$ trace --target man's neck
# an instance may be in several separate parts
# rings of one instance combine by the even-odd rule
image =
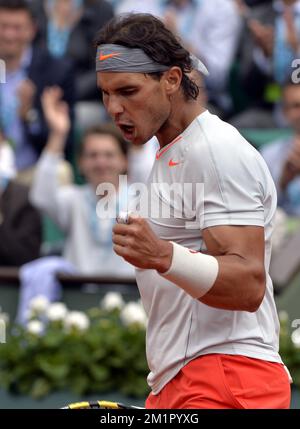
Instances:
[[[9,72],[13,72],[17,70],[21,67],[21,61],[22,57],[17,57],[19,58],[10,58],[5,60],[6,66],[7,71]]]
[[[172,111],[167,121],[159,131],[156,135],[160,145],[160,148],[162,148],[174,140],[178,136],[192,123],[194,119],[206,110],[204,107],[200,106],[199,102],[195,101],[191,101],[187,102],[180,101],[173,105]]]
[[[21,66],[22,61],[23,53],[19,55],[19,56],[7,58],[3,58],[5,62],[7,71],[9,72],[13,72],[19,69]]]

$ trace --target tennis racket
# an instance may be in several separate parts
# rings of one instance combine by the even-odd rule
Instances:
[[[125,405],[121,403],[116,402],[104,401],[85,401],[83,402],[71,403],[61,409],[144,409],[141,407],[131,406]]]

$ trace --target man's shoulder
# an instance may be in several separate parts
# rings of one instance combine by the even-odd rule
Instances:
[[[194,127],[187,139],[186,145],[188,146],[187,157],[190,166],[197,166],[204,175],[210,175],[214,171],[221,171],[223,175],[233,176],[236,175],[241,176],[244,170],[248,169],[262,173],[266,168],[265,164],[260,154],[239,132],[236,128],[214,115],[208,113],[203,117],[199,116]]]
[[[239,132],[235,127],[219,118],[219,117],[206,111],[204,114],[200,115],[196,118],[195,125],[191,130],[188,137],[188,141],[203,142],[200,149],[204,151],[205,145],[209,151],[213,152],[216,156],[220,155],[221,156],[223,152],[228,152],[228,150],[233,150],[237,145],[239,149],[248,150],[250,145]],[[197,151],[197,144],[193,146]]]

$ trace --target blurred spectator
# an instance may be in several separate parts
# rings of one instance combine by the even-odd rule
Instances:
[[[300,0],[278,0],[270,2],[263,1],[249,9],[243,0],[236,0],[245,22],[245,30],[241,46],[240,71],[241,84],[249,99],[249,105],[248,110],[232,120],[233,125],[243,128],[252,127],[261,127],[268,128],[278,125],[282,125],[280,114],[274,116],[273,107],[279,98],[278,86],[284,83],[291,73],[292,60],[300,54]]]
[[[0,266],[19,266],[34,259],[38,258],[40,248],[42,231],[39,213],[30,205],[28,197],[28,190],[25,186],[15,183],[12,179],[15,173],[13,162],[13,154],[9,145],[3,139],[0,134]]]
[[[274,76],[277,83],[283,84],[290,73],[292,61],[300,54],[300,0],[284,0],[280,3],[275,3],[274,6],[277,15],[275,19],[274,36],[273,62]]]
[[[71,36],[72,33],[79,22],[82,18],[83,14],[83,0],[45,0],[37,2],[41,9],[41,15],[37,17],[38,26],[44,36],[46,45],[50,53],[55,57],[62,57],[66,55]],[[45,21],[41,26],[43,18]]]
[[[237,50],[242,23],[234,0],[201,0],[195,20],[195,26],[192,31],[192,35],[191,39],[194,52],[204,63],[207,67],[210,74],[206,80],[209,102],[214,104],[219,108],[221,113],[229,114],[232,108],[231,101],[228,90],[229,79],[232,66]]]
[[[146,2],[139,0],[125,0],[120,2],[116,8],[117,13],[133,12],[138,13],[150,13],[161,18],[172,32],[180,37],[184,45],[192,45],[193,40],[192,37],[192,30],[196,25],[197,14],[201,1],[197,0],[151,0]]]
[[[99,100],[99,90],[97,90],[95,68],[95,49],[92,44],[96,34],[106,22],[113,17],[113,8],[107,1],[103,0],[34,0],[33,3],[38,23],[38,34],[37,41],[39,46],[47,47],[52,55],[59,58],[64,57],[68,57],[72,59],[76,75],[76,92],[77,100]]]
[[[270,170],[276,185],[278,194],[278,205],[284,209],[287,214],[294,216],[300,216],[300,84],[287,83],[283,89],[283,107],[286,118],[292,128],[294,133],[292,137],[274,142],[262,149],[262,154],[266,161]]]
[[[55,301],[61,298],[61,287],[56,278],[56,272],[62,272],[72,274],[98,275],[105,276],[134,278],[134,268],[113,252],[112,235],[112,229],[117,212],[113,214],[106,210],[106,206],[118,211],[127,209],[127,188],[119,189],[119,174],[125,173],[127,168],[127,161],[126,157],[127,147],[126,143],[115,129],[108,126],[95,128],[86,131],[83,137],[79,161],[81,171],[87,182],[85,186],[69,185],[61,186],[58,181],[58,171],[63,155],[63,151],[70,125],[67,104],[60,99],[62,94],[59,88],[49,88],[44,93],[42,97],[43,108],[50,130],[49,140],[38,163],[31,191],[31,200],[35,206],[50,217],[62,230],[65,234],[65,242],[63,257],[45,257],[23,266],[20,273],[21,287],[17,321],[22,324],[26,323],[29,303],[38,295],[43,295],[50,301]],[[101,214],[107,217],[97,216],[100,202],[103,210]],[[105,194],[98,188],[100,184],[104,185]]]
[[[31,199],[34,205],[52,218],[65,234],[66,238],[63,255],[66,260],[74,265],[80,273],[89,274],[121,276],[133,276],[133,268],[114,253],[112,242],[112,229],[115,219],[108,216],[104,218],[99,218],[96,211],[101,200],[101,195],[97,198],[96,193],[97,187],[101,184],[108,183],[111,189],[115,190],[115,194],[102,196],[103,202],[114,205],[117,200],[121,201],[118,209],[127,204],[127,189],[119,189],[119,175],[125,173],[127,168],[127,161],[126,156],[127,144],[113,128],[99,127],[86,131],[82,141],[82,148],[79,161],[81,171],[87,182],[84,186],[71,185],[59,187],[57,181],[57,170],[59,162],[62,158],[63,149],[70,124],[65,103],[61,101],[61,92],[56,88],[45,91],[43,98],[43,107],[51,131],[48,143],[38,164],[31,192]]]
[[[40,101],[40,97],[45,87],[55,85],[60,86],[69,105],[69,111],[71,115],[74,98],[73,74],[70,63],[65,60],[57,60],[52,58],[47,51],[33,46],[32,42],[35,36],[36,30],[35,22],[30,8],[25,0],[0,0],[0,58],[6,62],[6,84],[0,85],[0,124],[7,138],[12,141],[16,156],[16,165],[18,170],[23,172],[34,165],[47,140],[47,127],[43,117]]]

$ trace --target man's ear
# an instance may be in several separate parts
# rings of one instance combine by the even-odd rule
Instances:
[[[182,80],[183,74],[181,69],[177,66],[173,66],[166,72],[165,73],[164,80],[165,88],[167,95],[171,96],[179,90]]]

